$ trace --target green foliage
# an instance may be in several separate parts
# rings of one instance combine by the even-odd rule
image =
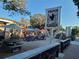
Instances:
[[[3,9],[11,11],[14,11],[21,14],[22,15],[30,15],[31,13],[27,10],[26,10],[23,8],[18,7],[17,3],[13,0],[7,1],[9,0],[0,0],[2,3],[3,1]]]
[[[39,28],[40,26],[45,24],[45,15],[41,14],[33,14],[35,15],[31,16],[31,21],[30,19],[31,24],[35,29],[35,27]]]
[[[0,0],[0,2],[7,2],[7,0]]]
[[[61,26],[60,25],[60,30],[63,31],[65,31],[65,29]]]
[[[76,29],[72,29],[71,35],[74,36],[77,34],[77,30]]]
[[[74,4],[79,6],[79,0],[73,0]]]
[[[79,16],[79,0],[73,0],[74,4],[78,7],[77,16]]]
[[[30,20],[30,22],[33,28],[39,28],[40,25],[39,25],[37,20],[33,18]]]
[[[77,16],[79,16],[79,11],[78,9]]]
[[[76,32],[76,36],[79,36],[79,27],[77,26],[75,26]]]
[[[75,26],[72,30],[71,35],[74,36],[78,36],[79,32],[79,27]]]

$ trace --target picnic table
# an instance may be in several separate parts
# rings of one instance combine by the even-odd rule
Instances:
[[[66,40],[62,40],[60,41],[61,45],[61,51],[63,54],[64,49],[68,47],[70,44],[70,39],[64,39]]]
[[[54,58],[58,56],[59,46],[61,44],[57,43],[53,43],[55,44],[50,44],[43,46],[41,46],[37,48],[30,50],[24,52],[13,56],[7,57],[4,59],[38,59],[41,55],[41,58],[39,59],[42,59],[42,57],[45,58],[45,57],[50,58],[50,55],[52,57],[53,55],[53,59],[56,59]],[[44,54],[47,53],[47,55]]]

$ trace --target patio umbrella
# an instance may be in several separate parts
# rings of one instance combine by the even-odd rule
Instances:
[[[15,24],[12,24],[4,26],[6,28],[10,28],[20,30],[21,28]]]
[[[35,31],[39,31],[39,29],[29,29],[31,28],[27,29],[27,31],[31,31],[31,32]]]

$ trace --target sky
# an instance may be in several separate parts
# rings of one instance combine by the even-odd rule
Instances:
[[[47,8],[51,8],[61,6],[62,7],[61,10],[61,14],[59,15],[61,15],[60,19],[60,23],[63,27],[70,26],[79,26],[79,20],[76,14],[77,10],[77,7],[74,5],[73,0],[29,0],[25,1],[27,2],[26,6],[28,7],[26,7],[30,12],[31,10],[31,13],[32,15],[38,13],[45,14],[47,13],[45,13]],[[19,19],[24,17],[25,18],[29,18],[29,16],[24,16],[16,14],[13,16],[11,16],[7,15],[11,12],[3,10],[2,8],[2,4],[0,2],[0,17],[2,18],[6,17],[4,18],[9,18],[17,21],[21,20]],[[9,13],[8,14],[8,12],[9,12]]]

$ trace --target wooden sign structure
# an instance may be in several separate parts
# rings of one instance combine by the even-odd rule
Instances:
[[[47,15],[46,20],[45,27],[46,29],[50,29],[51,30],[51,34],[53,37],[53,31],[57,29],[59,30],[60,28],[60,16],[61,10],[61,6],[57,7],[51,8],[46,9],[46,17]]]

